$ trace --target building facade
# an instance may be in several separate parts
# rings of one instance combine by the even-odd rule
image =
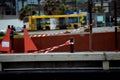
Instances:
[[[38,4],[38,1],[40,0],[0,0],[0,15],[17,15],[20,9],[26,5],[31,4]],[[42,3],[44,0],[41,0]]]
[[[0,0],[0,14],[3,15],[15,15],[16,13],[16,4],[15,0]]]
[[[26,5],[30,5],[33,4],[38,6],[44,3],[46,1],[44,0],[0,0],[0,13],[1,17],[3,15],[17,15],[20,9]],[[102,7],[106,10],[103,12],[108,13],[113,15],[113,10],[114,12],[113,6],[114,8],[113,3],[113,1],[116,1],[117,3],[117,13],[119,17],[120,15],[120,4],[119,6],[120,2],[119,0],[94,0],[92,1],[94,5],[94,7],[99,6],[104,6]],[[76,8],[83,11],[87,11],[88,7],[88,3],[86,2],[89,0],[61,0],[59,1],[65,4],[72,5],[70,6],[78,7]]]

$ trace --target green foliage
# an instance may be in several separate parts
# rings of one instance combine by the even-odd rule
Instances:
[[[66,11],[65,7],[67,7],[63,4],[60,4],[59,6],[60,14],[64,14],[65,10]]]
[[[19,18],[20,20],[24,20],[25,17],[36,14],[36,11],[32,8],[34,7],[26,6],[22,8],[21,9],[19,12]]]
[[[0,32],[0,36],[4,36],[6,34],[4,32]]]
[[[44,10],[46,14],[51,15],[61,13],[58,11],[59,7],[60,3],[59,5],[60,2],[55,0],[46,0],[44,7]]]
[[[58,0],[46,0],[45,5],[44,3],[44,8],[45,14],[50,15],[58,15],[63,14],[67,11],[72,11],[77,9],[69,5],[64,5],[66,4],[62,3]]]

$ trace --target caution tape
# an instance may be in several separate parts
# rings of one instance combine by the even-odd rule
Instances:
[[[69,40],[64,43],[60,45],[55,46],[48,48],[44,49],[34,52],[35,53],[44,53],[45,54],[53,51],[54,50],[64,46],[70,45],[75,43],[74,42],[70,42],[70,40]]]
[[[78,31],[85,31],[83,30],[87,27],[83,26],[85,27],[79,27],[81,28],[71,30],[67,30],[63,32],[56,33],[48,34],[35,34],[37,35],[33,34],[35,35],[30,35],[30,37],[45,37],[50,36],[59,35],[63,34],[70,33]]]

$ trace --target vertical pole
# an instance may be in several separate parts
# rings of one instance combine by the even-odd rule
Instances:
[[[89,42],[89,50],[92,51],[92,0],[89,0],[88,3],[89,15],[89,25],[90,29]]]
[[[118,51],[118,40],[117,27],[117,4],[115,0],[114,3],[114,17],[115,21],[114,19],[115,25],[115,51]]]
[[[73,53],[74,53],[74,39],[72,38],[70,38],[70,44],[71,42],[70,47],[70,52]]]
[[[115,0],[114,3],[114,17],[115,21],[114,19],[115,25],[116,27],[117,25],[117,4]]]
[[[118,36],[117,31],[117,27],[115,27],[115,51],[118,51]]]

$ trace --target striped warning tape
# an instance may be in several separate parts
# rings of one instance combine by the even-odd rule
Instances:
[[[45,54],[53,51],[54,50],[59,48],[65,46],[72,44],[74,44],[74,42],[70,42],[70,40],[69,40],[64,43],[60,45],[55,46],[48,48],[44,49],[34,52],[35,53],[44,53]]]
[[[35,35],[30,35],[30,37],[44,37],[51,36],[64,34],[68,33],[72,33],[78,31],[85,31],[83,30],[87,27],[79,27],[81,28],[71,30],[67,30],[63,32],[56,33],[48,34],[35,34],[37,35],[33,34]]]

